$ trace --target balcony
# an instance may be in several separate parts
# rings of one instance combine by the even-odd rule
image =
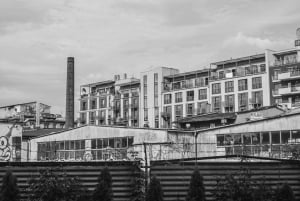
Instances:
[[[288,87],[283,87],[278,89],[278,94],[281,95],[289,95],[296,94],[300,93],[300,85],[294,85],[296,86]]]
[[[273,67],[280,66],[291,65],[296,64],[300,62],[296,57],[292,58],[283,60],[275,60],[274,62],[270,63],[270,66],[275,66]]]
[[[208,81],[206,82],[202,82],[195,80],[189,82],[181,81],[168,83],[164,83],[163,88],[163,92],[169,92],[175,90],[173,91],[179,90],[195,88],[203,87],[207,87],[208,85]]]
[[[273,76],[273,82],[284,80],[287,80],[300,79],[300,71],[296,70],[298,71],[284,72],[280,73],[277,75]]]

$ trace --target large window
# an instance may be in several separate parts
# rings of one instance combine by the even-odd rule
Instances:
[[[239,91],[248,90],[247,79],[241,79],[243,80],[238,80],[238,89]]]
[[[243,111],[248,109],[248,93],[239,93],[238,96],[238,101],[239,111]]]
[[[187,116],[190,116],[194,114],[194,104],[192,103],[190,104],[186,104],[186,110]]]
[[[175,113],[176,117],[182,117],[183,115],[183,105],[175,105]]]
[[[262,78],[260,77],[255,77],[253,78],[252,79],[252,89],[257,89],[262,88]]]
[[[187,91],[187,101],[193,101],[194,99],[194,91]]]
[[[175,93],[175,103],[179,103],[182,102],[182,92],[179,92]]]
[[[106,98],[100,98],[99,105],[100,108],[106,108]]]
[[[93,160],[109,160],[107,159],[114,160],[120,160],[127,159],[128,149],[129,148],[133,146],[133,137],[120,137],[118,138],[104,138],[92,139],[91,142],[92,155]]]
[[[172,102],[172,94],[165,94],[164,97],[164,104],[171,104]]]
[[[81,101],[80,106],[81,106],[80,109],[82,111],[87,110],[87,101],[85,100],[83,101]]]
[[[90,104],[90,109],[97,109],[97,100],[95,99],[91,99]]]
[[[212,84],[212,94],[220,94],[221,92],[221,83],[214,83],[216,84]]]
[[[232,81],[228,81],[226,82],[225,83],[225,93],[232,92],[234,91],[234,82]]]
[[[215,96],[217,97],[212,97],[212,106],[213,112],[221,112],[221,96]]]
[[[234,106],[235,108],[234,103],[234,96],[233,94],[231,95],[225,95],[225,112],[234,112]]]
[[[256,92],[252,92],[252,97],[251,99],[253,108],[258,108],[263,106],[263,91],[254,91]]]
[[[37,158],[39,161],[48,160],[84,160],[83,155],[84,157],[85,149],[85,140],[71,140],[67,141],[51,141],[38,143],[38,149]]]
[[[203,100],[207,99],[207,89],[206,88],[204,89],[200,89],[199,92],[199,100]]]

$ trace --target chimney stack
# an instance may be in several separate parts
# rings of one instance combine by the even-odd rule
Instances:
[[[66,93],[66,113],[65,124],[65,128],[69,129],[74,127],[74,57],[68,57],[67,60],[67,74]]]

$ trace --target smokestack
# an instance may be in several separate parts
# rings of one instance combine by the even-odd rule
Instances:
[[[73,128],[74,126],[74,57],[68,57],[67,60],[67,74],[66,93],[66,113],[65,124],[65,128]]]

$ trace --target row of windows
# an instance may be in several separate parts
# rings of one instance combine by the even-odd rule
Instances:
[[[262,78],[260,77],[255,77],[253,78],[252,79],[252,89],[258,89],[262,88]],[[240,79],[242,80],[238,80],[238,91],[241,91],[248,90],[248,80],[246,79]],[[226,82],[225,83],[225,93],[234,92],[234,81],[228,81]],[[221,83],[216,83],[212,84],[212,94],[220,94],[221,92]]]
[[[186,108],[185,106],[187,116],[189,115],[193,115],[197,113],[198,114],[207,113],[209,109],[209,106],[207,102],[201,102],[197,103],[197,109],[196,111],[195,104],[193,103],[186,104]],[[178,117],[183,117],[183,104],[178,104],[180,105],[175,105],[174,108],[175,116]],[[167,106],[165,108],[164,106],[164,111],[170,115],[171,115],[172,106]]]
[[[101,149],[109,147],[112,148],[127,148],[133,145],[133,137],[124,137],[120,138],[106,138],[92,139],[91,142],[91,148],[94,149]]]
[[[107,108],[108,105],[107,102],[106,98],[100,98],[99,101],[99,108]],[[97,99],[94,99],[90,100],[90,109],[98,109],[97,106]],[[86,101],[81,101],[81,111],[87,110],[88,108],[88,102]],[[132,97],[132,103],[133,105],[137,105],[138,103],[138,98],[134,97],[133,99]],[[123,103],[125,108],[127,104],[128,105],[129,105],[129,101],[128,96],[126,99],[125,98]],[[117,105],[116,106],[116,107],[120,107],[120,101],[115,101]]]
[[[238,94],[238,103],[239,111],[243,111],[248,109],[248,105],[251,104],[254,108],[263,106],[263,91],[254,91],[256,92],[252,92],[252,98],[250,99],[248,99],[248,92]],[[221,112],[222,103],[225,110],[225,112],[234,112],[235,104],[235,95],[233,94],[230,95],[225,95],[225,99],[223,104],[221,97],[222,96],[213,96],[212,99],[212,108],[213,112]]]
[[[204,89],[200,89],[198,95],[198,100],[203,100],[207,99],[207,90],[206,88]],[[194,101],[195,97],[195,95],[194,91],[187,91],[186,94],[186,101]],[[175,93],[175,103],[179,103],[183,101],[183,92],[179,92]],[[165,94],[164,97],[164,104],[171,104],[172,102],[172,94]]]
[[[241,145],[257,145],[284,144],[299,144],[300,142],[300,130],[285,130],[283,131],[259,132],[247,133],[223,134],[217,135],[217,146],[222,146]]]

